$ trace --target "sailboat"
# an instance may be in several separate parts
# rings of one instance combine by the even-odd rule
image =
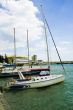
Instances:
[[[19,80],[15,80],[9,83],[9,88],[11,89],[24,88],[37,88],[44,87],[56,84],[56,83],[60,83],[60,82],[64,81],[65,78],[64,75],[60,74],[61,75],[50,75],[45,72],[45,74],[44,74],[41,72],[39,76],[32,76],[28,79],[25,78],[21,72],[18,72],[20,79]]]
[[[39,75],[36,75],[32,76],[32,75],[28,78],[27,78],[24,76],[23,75],[21,71],[18,71],[19,79],[17,80],[15,80],[11,82],[9,82],[9,87],[12,89],[16,88],[14,89],[19,88],[35,88],[44,87],[56,84],[64,81],[65,80],[65,76],[62,74],[56,75],[58,74],[50,74],[50,68],[49,59],[48,44],[46,32],[46,27],[45,29],[45,33],[46,41],[47,53],[48,63],[48,67],[47,71],[45,70],[42,71],[42,69],[39,73]],[[54,45],[59,58],[63,69],[65,73],[65,70],[60,57],[59,53],[54,40],[51,32],[47,21],[44,15],[43,10],[42,13],[44,20],[44,28],[46,24],[49,31],[51,37]],[[29,51],[28,54],[29,56]]]

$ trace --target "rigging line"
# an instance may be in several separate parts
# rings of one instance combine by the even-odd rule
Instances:
[[[66,74],[66,72],[62,62],[57,48],[55,42],[53,38],[53,35],[52,34],[49,26],[44,14],[43,9],[42,12],[44,19],[45,22],[49,31],[51,37],[54,45],[57,53],[60,61],[65,74]],[[41,7],[42,9],[42,4]]]

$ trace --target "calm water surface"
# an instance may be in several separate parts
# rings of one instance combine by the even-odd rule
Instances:
[[[59,84],[44,88],[38,89],[30,89],[18,91],[14,91],[6,92],[4,94],[4,98],[7,104],[8,104],[9,110],[73,110],[73,64],[66,64],[65,66],[64,64],[66,71],[66,77],[65,81]],[[57,73],[62,73],[61,68],[60,70],[60,65],[53,65],[52,68],[52,72]]]

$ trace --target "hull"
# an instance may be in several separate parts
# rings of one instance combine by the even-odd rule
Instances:
[[[48,76],[36,77],[35,82],[34,80],[26,81],[18,82],[15,84],[11,85],[11,87],[15,86],[16,85],[20,87],[21,86],[24,88],[37,88],[44,87],[56,84],[56,83],[60,83],[60,82],[64,81],[65,78],[64,75],[50,75]],[[34,77],[33,76],[33,78],[34,78]],[[39,79],[38,80],[38,78],[39,78]],[[46,79],[45,80],[45,78],[46,78]]]
[[[15,89],[13,90],[17,89],[21,89],[25,87],[22,85],[14,85],[16,86],[11,86],[10,89]]]
[[[44,87],[56,84],[61,82],[64,81],[65,77],[62,75],[63,76],[52,78],[54,79],[51,79],[44,81],[37,82],[29,83],[27,85],[28,88],[35,88]]]

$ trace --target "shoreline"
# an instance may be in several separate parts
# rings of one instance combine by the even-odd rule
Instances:
[[[3,93],[0,92],[0,110],[10,110],[10,107],[7,102],[5,98]]]
[[[3,104],[3,99],[2,95],[3,95],[0,91],[0,110],[5,110]]]

